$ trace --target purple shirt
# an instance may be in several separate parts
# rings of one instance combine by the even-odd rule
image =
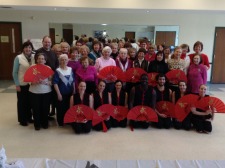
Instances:
[[[98,81],[97,74],[96,70],[94,66],[88,66],[87,69],[82,68],[84,67],[79,67],[76,72],[77,82],[82,81],[80,80],[87,81],[94,81],[96,84],[97,86]]]
[[[207,71],[206,67],[202,64],[199,65],[191,64],[189,67],[187,74],[187,78],[188,82],[187,84],[188,88],[188,91],[192,93],[198,93],[199,91],[199,86],[202,84],[206,84],[207,80]]]
[[[69,60],[67,66],[72,68],[74,74],[76,74],[76,70],[80,67],[81,67],[81,65],[79,61],[75,61]]]

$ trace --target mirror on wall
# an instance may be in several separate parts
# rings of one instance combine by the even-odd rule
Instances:
[[[149,39],[152,43],[158,42],[160,44],[166,44],[169,39],[169,45],[173,45],[174,46],[178,44],[178,40],[179,26],[159,26],[137,25],[121,25],[93,24],[82,24],[72,23],[74,24],[68,23],[70,24],[64,23],[49,23],[50,36],[53,38],[53,42],[57,43],[61,43],[60,42],[62,38],[66,39],[71,45],[74,38],[74,35],[78,35],[79,37],[83,34],[86,34],[88,38],[89,37],[97,37],[102,36],[106,37],[110,39],[118,38],[119,39],[126,37],[128,38],[132,38],[137,40],[145,37]],[[164,32],[166,33],[161,33]],[[170,35],[167,34],[169,33]]]

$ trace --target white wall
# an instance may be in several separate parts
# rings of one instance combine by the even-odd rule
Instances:
[[[146,25],[150,26],[155,25],[175,25],[179,26],[179,44],[186,43],[190,45],[191,49],[194,43],[198,40],[202,41],[204,45],[204,51],[209,57],[210,62],[212,61],[212,57],[214,40],[214,35],[215,27],[225,27],[225,14],[217,12],[211,13],[202,12],[198,13],[194,12],[190,14],[185,12],[181,13],[134,13],[100,13],[92,12],[94,13],[82,12],[77,13],[69,12],[62,12],[28,11],[0,10],[0,21],[11,21],[22,22],[22,34],[23,38],[32,38],[36,39],[40,38],[49,33],[49,23],[66,23],[99,24],[106,23],[128,25]],[[34,19],[31,19],[33,15]]]

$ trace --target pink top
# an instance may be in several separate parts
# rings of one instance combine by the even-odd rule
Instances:
[[[76,72],[76,81],[78,82],[82,80],[85,81],[94,81],[96,84],[97,86],[98,81],[97,74],[96,70],[94,66],[88,66],[87,69],[82,68],[84,67],[79,67]]]
[[[111,58],[105,59],[104,58],[102,55],[101,57],[96,59],[95,66],[95,67],[98,73],[101,69],[102,69],[107,66],[116,66],[115,60]]]
[[[198,93],[199,91],[199,86],[202,84],[206,84],[207,80],[207,71],[206,67],[202,64],[197,65],[193,64],[192,63],[189,67],[187,74],[187,78],[188,82],[187,84],[188,88],[187,88],[189,92],[194,93]]]

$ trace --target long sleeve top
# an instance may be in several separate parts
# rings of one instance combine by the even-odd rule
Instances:
[[[76,72],[77,81],[79,82],[80,80],[87,81],[94,81],[97,86],[98,81],[97,74],[97,72],[94,66],[88,66],[87,69],[82,68],[84,67],[79,67]]]
[[[101,69],[102,69],[107,66],[116,66],[115,60],[111,58],[105,59],[102,55],[101,57],[96,59],[95,66],[95,67],[98,73]]]
[[[194,93],[198,93],[199,91],[199,86],[202,84],[206,84],[207,80],[207,70],[205,66],[201,64],[199,65],[191,64],[189,68],[187,73],[187,77],[188,83],[187,82],[188,90],[189,92]]]

